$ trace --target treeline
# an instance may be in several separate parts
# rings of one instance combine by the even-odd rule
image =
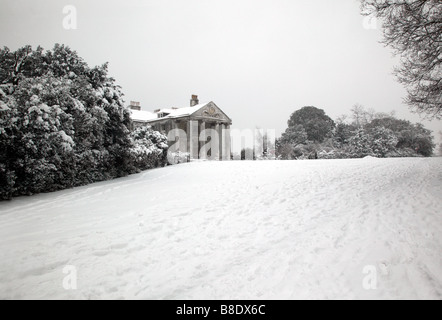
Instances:
[[[276,150],[277,158],[282,160],[297,159],[332,159],[361,158],[366,156],[381,157],[415,157],[419,156],[428,157],[432,155],[435,145],[431,131],[425,128],[420,124],[414,124],[406,120],[397,119],[393,114],[377,113],[372,110],[367,110],[361,106],[357,105],[352,110],[351,117],[343,116],[335,122],[321,109],[313,107],[305,107],[293,113],[288,122],[288,128],[276,142]]]
[[[56,44],[53,50],[45,51],[40,46],[34,51],[30,45],[12,52],[6,46],[0,52],[0,199],[8,199],[14,196],[53,191],[124,176],[150,168],[166,165],[167,160],[167,137],[146,128],[129,131],[132,125],[129,110],[124,106],[121,89],[108,74],[107,64],[90,68],[76,52],[65,46]]]

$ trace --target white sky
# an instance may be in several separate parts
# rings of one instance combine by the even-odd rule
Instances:
[[[253,128],[257,126],[276,129],[278,133],[285,130],[287,121],[292,112],[306,105],[311,105],[324,109],[333,119],[345,113],[356,103],[384,112],[396,110],[398,117],[417,122],[421,118],[410,113],[402,101],[406,93],[391,73],[396,61],[389,49],[380,44],[382,30],[365,29],[357,0],[120,0],[25,0],[0,0],[0,45],[15,49],[26,44],[41,45],[46,49],[52,48],[55,43],[63,43],[75,50],[92,66],[110,61],[110,73],[123,88],[126,101],[139,100],[144,110],[175,106],[188,106],[191,94],[198,94],[201,102],[212,100],[232,118],[236,128]],[[78,30],[65,30],[62,23],[65,16],[62,12],[64,5],[73,5],[77,8]],[[442,129],[442,121],[421,121],[429,128],[437,132]]]

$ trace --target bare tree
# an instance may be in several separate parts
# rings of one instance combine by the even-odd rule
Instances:
[[[405,101],[413,111],[438,119],[442,118],[442,27],[442,0],[362,0],[362,14],[367,15],[373,15],[383,20],[384,36],[383,43],[393,48],[395,53],[401,56],[401,65],[394,69],[400,83],[404,85],[408,93]]]
[[[345,124],[347,120],[348,116],[349,115],[343,114],[341,116],[337,117],[335,122],[338,124]]]
[[[366,113],[365,109],[362,105],[358,104],[356,104],[352,107],[351,111],[354,122],[357,127],[361,127],[367,123],[366,118]]]
[[[354,124],[358,127],[362,127],[366,125],[375,119],[384,117],[387,115],[382,113],[378,113],[372,108],[366,109],[365,107],[360,104],[356,104],[352,107],[351,111],[353,120],[354,120]]]
[[[377,119],[389,118],[395,116],[395,112],[394,110],[388,113],[382,112],[378,112],[374,109],[372,108],[366,109],[363,105],[359,104],[356,104],[352,107],[351,112],[351,116],[353,120],[353,125],[359,128],[365,126],[373,121]]]

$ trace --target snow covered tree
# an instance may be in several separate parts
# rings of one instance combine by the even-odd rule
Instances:
[[[10,102],[3,90],[0,87],[0,199],[7,199],[11,197],[15,190],[16,173],[11,163],[9,158],[13,153],[15,142],[15,136],[18,131],[15,119],[17,119],[17,112],[10,104]]]
[[[352,116],[354,123],[355,126],[359,128],[364,126],[365,125],[369,122],[368,118],[368,114],[364,107],[362,105],[358,104],[357,104],[353,106],[351,110]]]
[[[390,152],[394,151],[396,146],[398,142],[397,138],[392,130],[381,127],[376,127],[369,131],[370,141],[370,148],[375,156],[383,158],[387,156]]]
[[[35,76],[34,72],[33,63],[33,57],[39,53],[41,54],[42,49],[40,47],[35,51],[36,53],[34,56],[33,52],[32,47],[28,45],[13,52],[12,52],[6,47],[0,51],[0,83],[3,88],[7,88],[13,90],[14,86],[18,84],[21,79],[28,76]],[[12,92],[9,91],[8,94]]]
[[[293,148],[290,144],[284,143],[282,142],[281,138],[280,138],[276,140],[276,158],[279,160],[292,160],[292,158],[291,156],[293,152]]]
[[[132,139],[129,129],[131,125],[130,111],[124,106],[122,90],[108,74],[107,64],[90,68],[76,52],[63,45],[55,45],[54,49],[46,52],[39,46],[35,51],[29,45],[12,53],[8,48],[0,49],[0,145],[2,149],[0,157],[0,198],[9,198],[14,195],[28,194],[56,190],[122,176],[156,165],[162,165],[161,156],[154,160],[151,155],[147,164],[133,161],[135,156],[132,152],[138,152],[140,145],[147,145],[150,138],[155,153],[164,146],[155,133],[151,132],[142,143]]]
[[[57,104],[47,105],[48,100],[46,96],[51,94],[51,90],[59,86],[58,90],[63,92],[67,89],[66,85],[50,76],[42,76],[44,77],[24,79],[17,85],[13,95],[16,104],[18,131],[16,135],[16,145],[18,154],[11,158],[15,160],[14,166],[20,183],[17,187],[21,194],[55,190],[74,185],[73,177],[75,173],[70,169],[75,167],[74,141],[70,135],[73,135],[72,116],[68,114]]]
[[[374,153],[371,147],[371,142],[372,138],[364,129],[360,128],[355,133],[351,138],[349,142],[349,144],[351,148],[351,157],[356,158],[361,158],[367,156],[374,156]]]
[[[344,123],[345,122],[342,122],[337,124],[334,134],[333,139],[337,147],[342,147],[348,144],[353,134],[357,129],[357,127],[353,125]]]
[[[292,114],[288,122],[288,127],[296,130],[296,127],[300,125],[302,126],[307,134],[307,140],[320,143],[324,141],[327,138],[331,137],[335,124],[331,118],[325,114],[324,110],[309,106],[296,111]]]
[[[277,144],[276,147],[277,151],[277,155],[280,159],[287,160],[295,159],[297,157],[294,153],[295,149],[300,145],[307,143],[308,136],[306,131],[302,125],[295,125],[295,126],[287,128],[285,132],[282,134],[281,138],[277,140]]]
[[[359,104],[355,104],[352,108],[351,111],[351,115],[354,121],[350,124],[358,128],[363,127],[375,120],[377,119],[381,119],[390,117],[394,117],[395,112],[393,111],[389,113],[377,112],[372,108],[368,109],[363,106]]]
[[[372,15],[383,20],[384,36],[384,43],[394,49],[395,53],[401,56],[401,66],[397,68],[395,72],[400,82],[404,85],[408,92],[406,102],[414,111],[425,113],[431,117],[442,118],[442,84],[441,80],[442,74],[442,48],[441,44],[442,32],[442,1],[438,0],[362,0],[363,14]]]
[[[426,129],[422,124],[412,124],[410,121],[397,119],[393,117],[388,117],[380,119],[375,119],[365,127],[370,130],[377,127],[383,127],[392,131],[398,139],[396,147],[397,150],[402,149],[407,151],[406,155],[410,155],[415,154],[428,157],[432,155],[435,145],[433,141],[433,137],[430,130]]]
[[[305,129],[302,125],[295,125],[297,126],[287,128],[285,132],[282,134],[281,141],[284,143],[290,144],[293,148],[301,144],[305,144],[307,141],[308,137],[307,133]]]
[[[168,142],[167,137],[156,131],[154,131],[149,127],[140,127],[131,132],[131,137],[133,140],[133,145],[130,151],[131,156],[134,162],[135,168],[139,170],[144,170],[167,165],[167,156]]]
[[[313,107],[305,107],[294,112],[290,117],[288,121],[288,128],[276,142],[276,154],[278,159],[289,160],[303,158],[317,158],[317,149],[319,145],[333,136],[335,125],[334,121],[324,112],[324,110]]]

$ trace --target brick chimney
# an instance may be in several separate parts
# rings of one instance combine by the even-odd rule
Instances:
[[[129,107],[131,110],[135,110],[140,111],[141,109],[140,102],[132,101],[131,100]]]
[[[192,95],[191,98],[190,105],[191,107],[195,106],[199,104],[198,96],[196,95]]]

